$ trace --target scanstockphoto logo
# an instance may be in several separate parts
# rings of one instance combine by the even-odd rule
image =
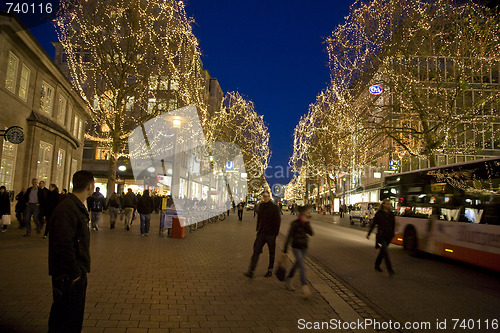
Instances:
[[[246,199],[247,193],[247,177],[241,149],[233,143],[223,142],[208,143],[204,135],[195,105],[191,105],[158,116],[137,127],[132,133],[128,140],[131,164],[136,181],[171,192],[176,213],[186,218],[186,224],[195,223],[217,215],[229,209],[233,201],[237,203]],[[186,198],[199,200],[194,206],[192,200],[184,200]]]
[[[0,10],[7,13],[18,17],[26,27],[30,28],[50,22],[54,20],[58,14],[62,3],[58,0],[47,0],[43,1],[37,0],[22,1],[6,0],[2,0],[0,3]]]

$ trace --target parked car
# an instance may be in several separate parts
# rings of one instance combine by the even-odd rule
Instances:
[[[379,206],[379,202],[359,202],[355,204],[354,204],[349,215],[350,223],[352,225],[357,221],[359,222],[361,226],[365,226],[369,224],[369,205],[371,204],[374,210],[377,211]]]

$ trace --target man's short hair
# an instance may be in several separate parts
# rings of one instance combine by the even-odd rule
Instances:
[[[96,192],[100,192],[100,187],[96,187],[95,190]]]
[[[83,170],[81,170],[76,172],[73,176],[72,180],[73,184],[73,192],[83,192],[88,186],[90,184],[94,183],[94,178],[93,174],[89,171]]]

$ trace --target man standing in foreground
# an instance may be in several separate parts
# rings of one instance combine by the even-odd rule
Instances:
[[[73,191],[57,206],[52,214],[49,233],[49,273],[52,277],[53,295],[53,302],[49,319],[49,332],[81,332],[83,320],[87,283],[87,274],[90,270],[90,252],[89,213],[84,203],[94,190],[94,178],[92,173],[87,171],[78,171],[73,176]]]
[[[271,201],[270,193],[267,190],[261,193],[263,201],[259,205],[257,214],[257,235],[254,244],[253,254],[251,260],[249,271],[245,273],[245,276],[252,278],[260,255],[265,244],[268,244],[269,254],[269,261],[268,272],[263,276],[268,277],[272,276],[272,273],[274,265],[276,242],[276,238],[279,233],[281,218],[278,207]]]

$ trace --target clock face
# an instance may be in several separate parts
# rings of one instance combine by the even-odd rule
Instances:
[[[15,126],[8,128],[5,133],[5,138],[10,142],[14,144],[19,144],[23,142],[24,140],[24,133],[21,127]]]

